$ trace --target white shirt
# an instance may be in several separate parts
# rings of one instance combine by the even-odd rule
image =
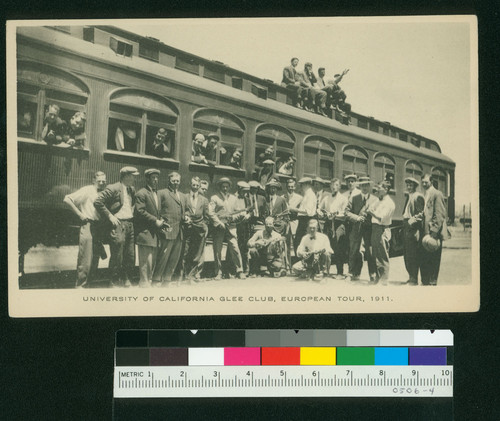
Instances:
[[[348,199],[339,192],[334,196],[333,195],[325,196],[320,203],[319,208],[336,215],[336,219],[342,219],[345,215],[345,210],[348,203]]]
[[[300,205],[302,201],[303,197],[297,193],[293,192],[294,193],[286,193],[286,195],[284,195],[285,200],[286,200],[289,207],[294,208],[298,208]]]
[[[89,185],[83,187],[76,191],[68,195],[68,196],[79,209],[85,218],[92,220],[99,220],[100,218],[99,214],[95,208],[94,203],[98,195],[97,188],[93,185]]]
[[[395,210],[395,205],[393,201],[387,193],[382,200],[379,200],[378,204],[375,204],[375,209],[373,213],[374,218],[372,218],[372,223],[375,224],[385,226],[390,226],[392,222],[392,218]]]
[[[198,203],[198,193],[196,192],[192,192],[191,190],[190,195],[190,202],[193,209],[196,209],[197,201]]]
[[[307,215],[307,216],[312,217],[316,215],[317,207],[317,197],[312,188],[309,188],[304,192],[304,196],[299,206],[299,211],[305,211]]]
[[[274,195],[270,196],[270,207],[271,213],[274,206],[274,205],[276,201],[277,195]]]
[[[298,257],[302,255],[307,252],[314,252],[319,251],[323,249],[328,253],[332,254],[334,252],[331,248],[329,238],[325,235],[316,231],[315,238],[311,238],[310,234],[308,233],[304,235],[297,250]]]
[[[133,211],[134,207],[132,204],[132,199],[127,190],[127,186],[123,184],[121,184],[123,196],[124,200],[121,208],[115,215],[116,218],[124,220],[133,218]]]

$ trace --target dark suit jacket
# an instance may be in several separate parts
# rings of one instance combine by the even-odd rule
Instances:
[[[362,194],[357,194],[359,195],[352,196],[348,203],[346,210],[346,215],[348,219],[352,222],[354,222],[354,216],[359,215],[363,208],[363,201]],[[372,194],[370,194],[367,200],[366,204],[369,204],[364,208],[366,209],[371,202],[380,200]],[[371,215],[365,215],[365,225],[371,223]]]
[[[186,204],[186,215],[190,217],[193,225],[201,228],[207,226],[209,219],[209,202],[207,198],[200,194],[198,194],[197,202],[195,208],[192,206],[190,197],[191,193],[191,192],[185,194]]]
[[[442,237],[442,229],[446,219],[447,213],[443,194],[438,190],[431,186],[426,194],[426,200],[424,214],[424,233],[426,234],[435,233]]]
[[[268,214],[273,217],[277,215],[282,213],[288,209],[288,207],[284,198],[280,196],[276,196],[276,199],[273,207],[271,210],[271,202],[269,199],[268,206]],[[286,219],[287,217],[286,215],[282,215],[281,218]]]
[[[186,198],[184,194],[179,192],[179,200],[173,192],[169,188],[158,191],[158,195],[160,203],[160,216],[172,227],[172,231],[166,232],[165,237],[168,240],[176,239],[180,233],[182,239],[182,231],[181,226],[186,210]]]
[[[254,222],[258,219],[259,221],[263,221],[267,211],[267,204],[265,199],[266,198],[259,194],[256,195],[257,200],[257,204],[258,212],[259,215],[257,219],[254,209],[255,205],[253,203],[254,198],[253,195],[249,195],[250,202],[252,206],[252,219]]]
[[[123,205],[123,195],[122,184],[119,182],[114,184],[108,185],[99,195],[93,204],[102,217],[109,219],[109,216],[116,214],[120,210]],[[135,191],[134,187],[130,187],[131,191],[132,207],[135,203]]]
[[[296,72],[295,68],[291,65],[286,67],[283,70],[283,74],[282,85],[286,86],[287,85],[292,84],[292,86],[295,82],[295,76]]]
[[[147,187],[139,190],[136,195],[136,200],[134,216],[134,224],[136,244],[154,247],[158,246],[158,239],[159,229],[156,224],[156,223],[160,217],[160,208],[157,208],[153,192]],[[158,195],[158,201],[160,205],[160,199]]]
[[[403,208],[403,216],[407,206],[408,206],[409,214],[411,217],[420,216],[422,220],[412,225],[412,228],[416,230],[423,230],[423,215],[425,203],[424,197],[421,193],[415,192],[410,199],[410,195],[406,196],[405,204]]]

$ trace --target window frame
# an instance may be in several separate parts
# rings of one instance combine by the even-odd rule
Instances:
[[[344,179],[346,174],[355,174],[359,176],[368,176],[369,172],[369,157],[368,153],[362,148],[358,146],[354,145],[347,145],[343,147],[342,156],[342,175]],[[365,160],[366,172],[362,172],[356,171],[356,160]],[[352,170],[348,171],[345,164],[346,162],[346,156],[352,158]],[[348,153],[352,150],[357,152],[355,153]],[[362,157],[359,157],[358,154],[362,154]]]
[[[374,182],[384,181],[388,170],[392,173],[395,178],[396,170],[396,164],[394,158],[389,154],[384,152],[380,152],[374,155],[373,161],[374,165],[373,166],[374,170],[373,179]],[[382,171],[382,180],[375,179],[378,171],[379,167]],[[394,185],[391,191],[395,191],[397,186],[394,181]],[[382,166],[379,165],[382,164]]]
[[[318,170],[318,172],[314,174],[304,171],[304,176],[320,177],[323,178],[321,174],[321,161],[327,162],[332,164],[331,173],[330,179],[335,178],[335,159],[336,149],[334,143],[330,140],[326,138],[319,136],[313,135],[307,137],[304,141],[304,156],[305,158],[306,149],[309,149],[310,151],[315,150],[315,166]],[[329,155],[329,159],[325,158],[326,155],[321,152],[325,152]],[[313,145],[312,142],[319,142],[321,145]]]
[[[296,141],[292,132],[284,127],[269,123],[262,123],[255,129],[255,145],[254,149],[255,153],[255,166],[257,166],[257,162],[258,150],[264,148],[264,150],[272,145],[274,152],[273,156],[274,164],[274,173],[278,176],[290,177],[278,173],[279,168],[276,165],[280,153],[290,156],[295,156],[295,147]],[[266,133],[261,133],[269,129],[273,130],[286,136],[290,139],[279,139],[277,134],[273,137]],[[268,139],[268,142],[259,141],[259,137],[262,138]],[[296,176],[296,166],[292,175],[292,176]]]
[[[108,135],[106,147],[106,152],[130,154],[150,159],[178,161],[178,134],[179,114],[176,107],[171,101],[164,97],[147,91],[130,88],[126,88],[113,91],[110,95],[108,100],[107,125],[107,131]],[[136,124],[140,124],[141,128],[140,132],[139,143],[135,152],[113,149],[108,148],[110,124],[110,119],[128,122]],[[146,154],[147,144],[147,137],[148,127],[164,128],[174,132],[174,137],[172,141],[173,152],[171,156],[161,158],[150,154]],[[113,99],[113,96],[117,96],[121,94],[125,94],[141,96],[162,102],[169,110],[161,110],[153,106],[149,107],[145,107],[141,105],[136,106],[125,101],[120,101],[120,98]],[[147,116],[150,113],[166,116],[168,118],[175,118],[175,123],[169,123],[156,120]],[[113,104],[122,107],[137,111],[140,116],[135,116],[111,109]]]

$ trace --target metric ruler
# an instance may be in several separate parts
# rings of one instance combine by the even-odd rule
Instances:
[[[451,366],[290,366],[259,366],[247,367],[205,366],[202,367],[116,367],[114,382],[115,398],[142,398],[237,397],[403,397],[453,397],[453,371]]]

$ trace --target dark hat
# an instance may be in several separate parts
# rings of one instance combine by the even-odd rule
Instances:
[[[134,167],[130,166],[127,166],[120,169],[120,174],[126,174],[139,175],[139,174],[138,170]]]
[[[357,180],[358,178],[356,174],[349,174],[344,177],[345,180],[352,179]]]
[[[441,245],[441,241],[440,239],[436,239],[431,236],[428,234],[423,237],[422,241],[422,245],[426,251],[430,252],[434,252],[438,250]]]
[[[217,180],[216,184],[219,185],[224,183],[228,183],[231,187],[232,185],[232,183],[230,179],[226,177],[222,177],[218,180]]]
[[[371,184],[372,182],[370,178],[371,177],[360,177],[358,181],[358,185]]]
[[[152,168],[145,170],[144,175],[147,177],[151,175],[155,174],[159,175],[160,173],[161,172],[157,169]]]
[[[301,184],[304,183],[312,183],[312,179],[309,177],[303,177],[297,182]]]
[[[248,183],[251,189],[252,188],[261,188],[261,187],[260,183],[256,182],[258,181],[252,180]]]
[[[409,177],[405,178],[405,180],[406,183],[410,182],[413,183],[417,186],[420,185],[420,182],[416,179],[412,177]]]
[[[270,181],[266,183],[266,187],[272,187],[281,188],[281,184],[277,181],[275,179],[271,179]]]
[[[220,140],[220,138],[218,134],[216,133],[210,133],[207,135],[207,139],[213,138],[217,138],[215,139]]]
[[[238,181],[237,184],[237,186],[239,189],[248,190],[250,189],[250,184],[244,181]]]

